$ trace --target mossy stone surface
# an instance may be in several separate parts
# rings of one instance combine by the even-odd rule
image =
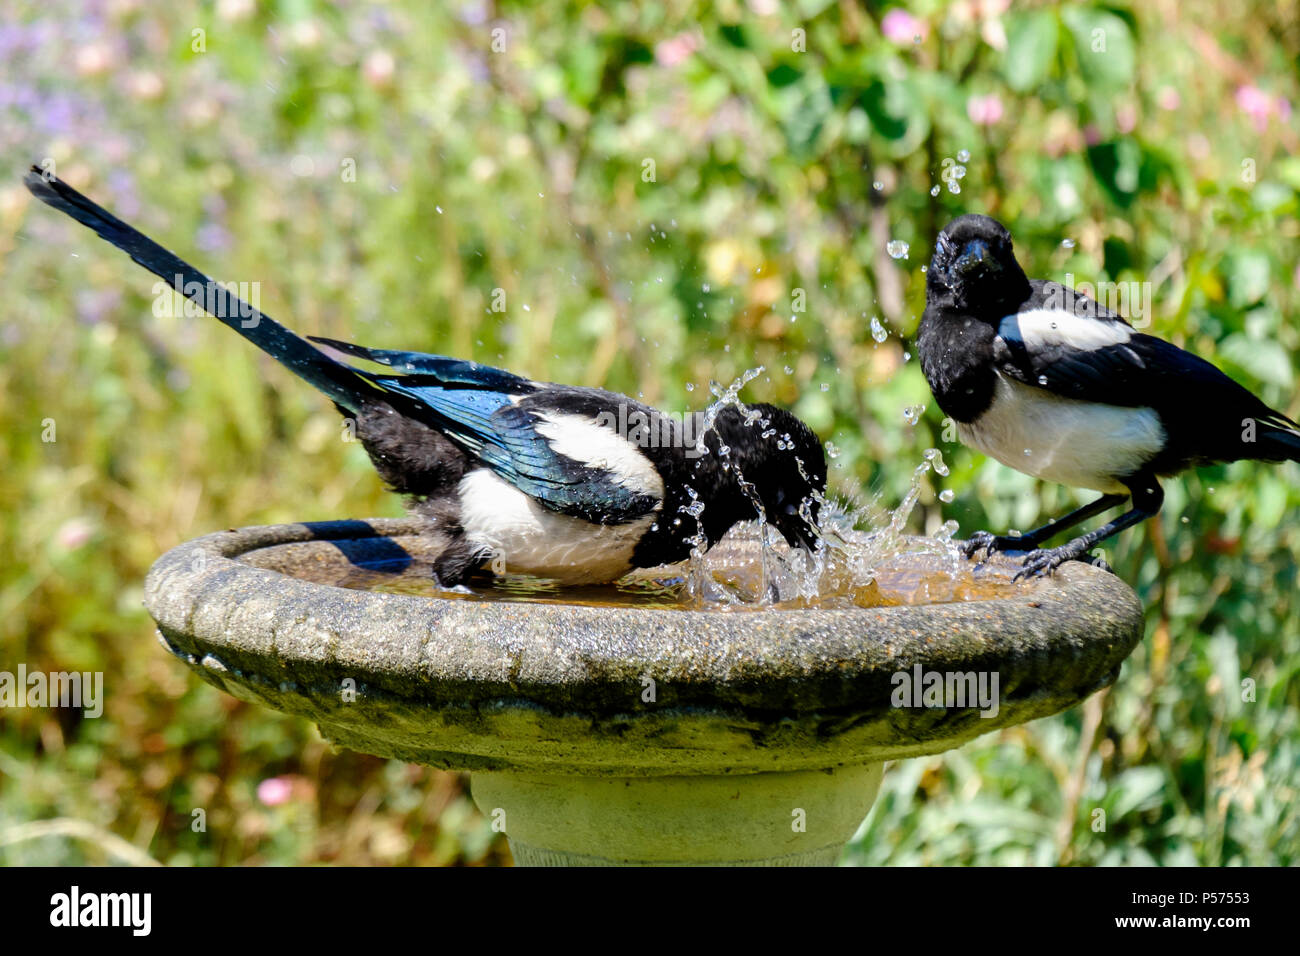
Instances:
[[[839,610],[706,611],[438,599],[313,584],[321,565],[382,559],[432,546],[415,521],[378,519],[246,528],[201,537],[167,552],[148,573],[144,597],[166,647],[210,683],[236,696],[316,721],[327,738],[347,748],[449,769],[619,776],[725,774],[826,769],[944,751],[986,732],[1058,712],[1112,682],[1142,633],[1142,609],[1132,590],[1112,574],[1074,562],[1050,578],[1026,583],[1013,597],[960,603]],[[1001,688],[997,716],[981,717],[977,708],[920,709],[893,707],[894,675],[917,665],[925,671],[997,673]],[[643,699],[652,680],[654,701]]]

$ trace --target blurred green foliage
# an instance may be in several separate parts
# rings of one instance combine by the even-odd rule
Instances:
[[[923,266],[935,231],[958,212],[985,211],[1008,223],[1031,275],[1150,285],[1149,329],[1209,358],[1296,418],[1300,355],[1298,77],[1300,18],[1288,2],[1023,5],[987,0],[893,6],[817,1],[630,4],[183,2],[16,0],[0,29],[0,265],[7,301],[0,323],[0,669],[104,670],[109,703],[101,720],[59,710],[0,713],[0,863],[113,862],[112,839],[20,838],[25,821],[76,817],[167,863],[492,863],[509,858],[454,776],[326,748],[309,725],[225,697],[190,677],[157,647],[139,596],[145,569],[168,546],[223,526],[401,513],[325,401],[210,319],[155,317],[151,278],[78,227],[32,203],[18,181],[29,162],[53,159],[58,173],[220,279],[258,283],[262,309],[304,332],[471,357],[545,379],[611,387],[676,410],[699,404],[708,382],[767,367],[745,395],[791,406],[841,450],[833,474],[843,489],[897,503],[926,447],[943,449],[956,501],[943,506],[928,487],[914,530],[1029,527],[1078,500],[958,447],[933,407],[911,428],[901,409],[931,400],[908,344],[924,302]],[[1161,517],[1113,542],[1107,558],[1148,607],[1148,633],[1113,689],[1071,712],[895,767],[847,859],[854,863],[1297,864],[1300,468],[1237,464],[1171,481]],[[911,246],[897,261],[884,248],[894,238]]]

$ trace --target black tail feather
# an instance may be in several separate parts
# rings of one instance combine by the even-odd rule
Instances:
[[[350,412],[359,412],[367,400],[385,397],[355,370],[333,359],[228,290],[61,181],[34,165],[24,178],[25,185],[36,198],[80,222],[228,326],[239,333]]]
[[[1290,460],[1300,462],[1300,430],[1272,426],[1261,423],[1256,442],[1257,449],[1250,456],[1259,460],[1277,462]]]

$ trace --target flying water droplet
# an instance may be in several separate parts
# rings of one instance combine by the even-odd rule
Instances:
[[[898,259],[907,259],[910,247],[908,243],[894,238],[887,243],[886,249],[891,258]]]
[[[1067,249],[1073,249],[1076,244],[1075,240],[1067,238],[1062,240],[1061,246]]]
[[[930,193],[931,197],[936,197],[940,194],[941,188],[940,186],[936,184],[931,188]]]
[[[971,155],[969,150],[963,149],[958,152],[956,157],[959,162],[964,164],[970,161]]]
[[[947,503],[951,503],[954,499],[954,493],[952,489],[945,489],[940,491],[938,496],[940,501]]]
[[[873,315],[871,318],[871,334],[873,339],[878,343],[882,343],[886,341],[888,337],[888,332],[881,323],[878,317]]]
[[[903,411],[903,416],[906,423],[910,426],[915,426],[919,421],[926,408],[924,404],[906,406]]]
[[[949,470],[943,460],[941,451],[935,447],[925,450],[923,458],[930,463],[935,473],[941,476],[948,476]]]

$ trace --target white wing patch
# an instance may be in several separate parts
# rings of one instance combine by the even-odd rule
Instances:
[[[1165,433],[1158,414],[1151,408],[1127,408],[1058,397],[1046,391],[1028,386],[999,373],[992,403],[982,415],[970,424],[958,424],[958,436],[964,443],[1021,472],[1058,483],[1110,493],[1127,493],[1116,478],[1134,473],[1158,454],[1165,442]]]
[[[643,518],[619,525],[600,525],[549,510],[489,469],[481,468],[467,473],[460,482],[461,523],[469,542],[503,561],[507,571],[536,575],[569,584],[590,584],[612,582],[632,569],[632,554],[643,533],[659,518],[658,510]]]
[[[1080,350],[1090,350],[1127,343],[1133,334],[1131,328],[1122,322],[1080,316],[1068,311],[1048,309],[1035,309],[1005,317],[1000,323],[998,333],[1002,339],[1021,342],[1029,349],[1067,345]]]
[[[555,452],[593,468],[609,472],[611,479],[636,493],[649,495],[662,500],[665,491],[661,475],[650,460],[633,444],[614,430],[581,415],[550,412],[539,413],[535,430],[546,439]]]

